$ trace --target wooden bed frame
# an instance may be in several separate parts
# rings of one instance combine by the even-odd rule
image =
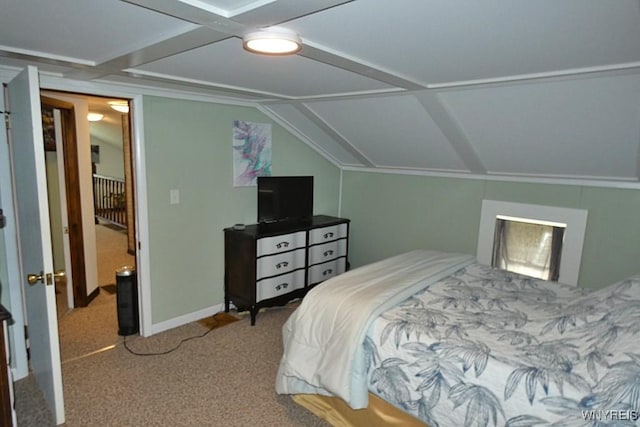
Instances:
[[[429,427],[411,415],[404,412],[373,394],[369,392],[369,404],[367,408],[358,410],[351,409],[341,398],[310,394],[301,394],[291,395],[294,402],[310,411],[317,416],[325,420],[333,426],[356,427],[366,426],[371,427]]]

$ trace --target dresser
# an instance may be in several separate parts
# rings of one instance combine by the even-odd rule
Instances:
[[[0,328],[0,426],[13,426],[15,418],[14,404],[13,385],[12,377],[9,362],[9,353],[7,329],[7,324],[11,319],[11,314],[0,304],[0,321],[2,324]]]
[[[303,297],[314,286],[349,269],[348,256],[349,220],[325,215],[316,215],[309,221],[302,224],[260,224],[248,225],[242,230],[231,228],[224,229],[225,243],[225,311],[229,311],[231,302],[241,311],[249,311],[251,316],[251,325],[255,324],[256,316],[260,308],[283,305],[294,299]]]

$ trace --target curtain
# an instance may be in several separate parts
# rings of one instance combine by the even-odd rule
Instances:
[[[565,228],[563,227],[553,227],[552,241],[551,246],[550,267],[549,280],[558,281],[560,272],[560,267],[562,247],[563,240]]]
[[[564,227],[502,219],[496,219],[492,263],[495,267],[546,280],[557,281],[559,276],[561,250],[564,233]]]

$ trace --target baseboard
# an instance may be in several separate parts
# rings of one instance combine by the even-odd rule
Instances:
[[[100,287],[99,286],[87,296],[86,303],[88,305],[99,295],[100,291]]]
[[[159,333],[193,322],[197,321],[206,317],[211,316],[219,312],[224,311],[224,303],[209,307],[208,307],[208,308],[174,318],[151,326],[151,334],[148,336]]]

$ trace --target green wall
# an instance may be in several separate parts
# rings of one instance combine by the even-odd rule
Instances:
[[[314,213],[334,215],[338,213],[340,174],[336,167],[256,109],[250,108],[145,96],[143,105],[149,222],[152,308],[152,320],[154,324],[210,307],[223,302],[224,253],[223,248],[223,229],[237,223],[254,223],[256,219],[256,187],[233,187],[232,142],[232,127],[234,119],[272,124],[273,175],[314,175]],[[171,205],[169,195],[172,189],[179,190],[180,204]]]
[[[412,249],[423,248],[461,252],[475,255],[482,200],[486,199],[584,209],[589,212],[581,265],[580,286],[587,288],[598,288],[640,272],[640,190],[551,184],[538,184],[498,181],[345,171],[343,179],[342,216],[352,219],[350,251],[352,265],[357,266]]]

